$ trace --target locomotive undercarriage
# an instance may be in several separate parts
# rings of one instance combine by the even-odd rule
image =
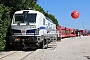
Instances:
[[[42,42],[44,39],[43,38],[31,36],[32,37],[26,36],[16,36],[18,37],[14,36],[10,36],[9,39],[9,44],[11,49],[16,49],[14,48],[19,49],[24,49],[29,48],[34,49],[38,48],[42,46]]]

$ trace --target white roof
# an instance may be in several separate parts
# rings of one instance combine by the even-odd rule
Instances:
[[[30,11],[27,13],[41,13],[39,11],[31,10],[22,10],[20,11],[16,11],[15,14],[19,14],[24,12],[22,11]]]

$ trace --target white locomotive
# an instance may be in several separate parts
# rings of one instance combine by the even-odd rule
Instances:
[[[46,36],[50,38],[54,36],[56,33],[56,26],[50,19],[45,17],[41,12],[30,9],[28,10],[26,10],[16,11],[13,16],[11,26],[11,31],[12,35],[10,37],[9,35],[9,40],[10,46],[20,48],[27,48],[41,46],[41,45],[43,41],[44,40],[46,39],[42,37],[46,37]]]

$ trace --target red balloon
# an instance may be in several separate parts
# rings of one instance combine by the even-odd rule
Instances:
[[[75,19],[77,19],[80,15],[81,14],[77,11],[75,10],[71,13],[71,17]]]

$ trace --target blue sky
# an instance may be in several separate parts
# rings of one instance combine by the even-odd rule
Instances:
[[[84,22],[84,28],[86,29],[90,29],[90,0],[39,0],[38,3],[42,8],[44,8],[45,11],[50,11],[47,13],[53,14],[56,18],[58,20],[59,24],[60,25],[65,27],[67,24],[67,27],[72,28],[78,28],[79,25],[79,29],[83,29],[83,23],[81,22]],[[71,16],[71,12],[73,11],[76,10],[80,13],[80,17],[77,19],[73,19]]]

